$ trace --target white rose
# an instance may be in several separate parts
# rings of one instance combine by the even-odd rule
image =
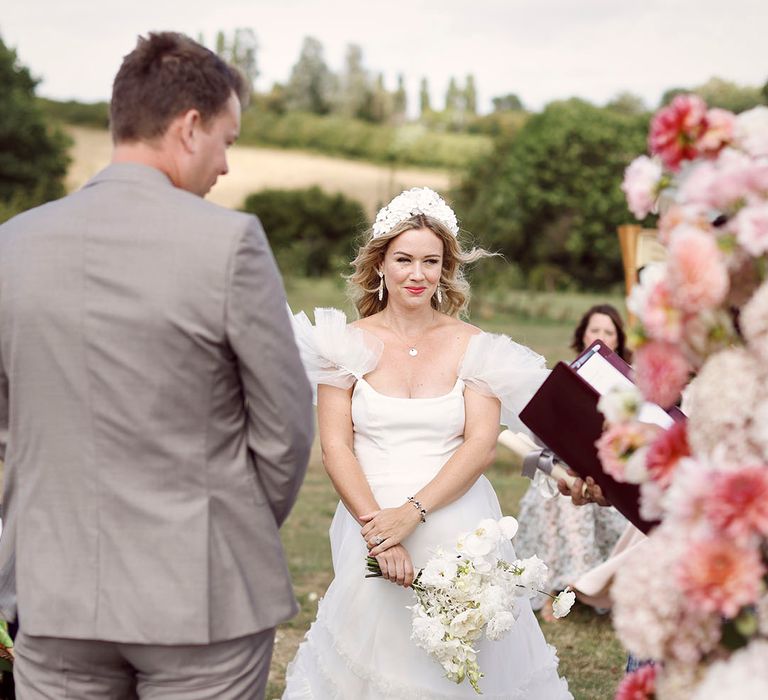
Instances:
[[[446,588],[451,586],[457,574],[458,566],[458,560],[456,557],[448,556],[439,551],[438,554],[429,561],[422,571],[420,581],[425,585],[440,588]]]
[[[418,645],[431,653],[442,641],[445,634],[445,630],[439,619],[421,614],[413,617],[412,626],[411,637]]]
[[[575,601],[575,593],[568,588],[557,595],[554,600],[552,606],[553,614],[555,618],[561,618],[567,615],[570,611]]]
[[[606,394],[602,395],[598,402],[598,409],[603,415],[609,424],[620,423],[635,419],[638,411],[643,402],[643,398],[640,391],[636,386],[624,387],[618,385],[611,388]]]
[[[506,596],[503,588],[498,585],[489,585],[484,587],[478,598],[479,604],[485,615],[489,617],[494,615],[504,608]]]
[[[525,587],[532,591],[536,591],[544,589],[547,583],[548,577],[548,566],[534,554],[533,556],[523,560],[517,560],[513,566],[522,570],[519,576],[519,584]]]
[[[486,622],[486,620],[479,609],[471,608],[463,611],[457,615],[451,620],[449,628],[449,633],[452,637],[475,639],[482,633],[482,629]]]
[[[490,619],[486,628],[486,634],[488,638],[495,641],[501,639],[513,626],[516,620],[514,614],[509,611],[500,611]]]

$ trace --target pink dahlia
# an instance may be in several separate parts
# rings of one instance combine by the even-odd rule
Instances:
[[[706,513],[714,528],[733,538],[742,539],[754,534],[768,535],[768,466],[761,465],[717,472],[714,476],[711,492],[705,507]]]
[[[654,700],[656,697],[655,691],[656,683],[656,675],[657,669],[655,665],[645,665],[630,673],[626,674],[618,687],[614,700]]]
[[[673,302],[685,312],[693,313],[716,307],[724,300],[729,288],[729,276],[723,257],[720,253],[717,242],[713,234],[704,232],[696,227],[682,225],[673,231],[668,251],[668,276]]]
[[[656,113],[651,122],[649,144],[652,153],[660,156],[665,165],[675,171],[679,169],[681,161],[695,159],[699,154],[697,143],[706,131],[706,123],[707,108],[703,100],[695,95],[677,95],[669,105]]]
[[[761,591],[762,577],[766,573],[757,549],[740,546],[731,539],[718,538],[698,540],[692,543],[680,560],[677,575],[683,594],[687,596],[689,606],[694,610],[712,613],[716,612],[730,618],[735,617],[741,608],[756,601]]]
[[[646,458],[646,464],[650,477],[664,487],[669,485],[680,459],[692,455],[687,439],[687,427],[685,421],[675,422],[669,429],[660,433],[650,446]]]
[[[665,408],[674,404],[678,399],[689,378],[690,366],[678,346],[668,342],[652,341],[641,346],[634,354],[636,383],[647,399]]]

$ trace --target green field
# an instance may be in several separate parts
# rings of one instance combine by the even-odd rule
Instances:
[[[266,698],[278,698],[282,693],[285,669],[315,614],[318,598],[322,596],[332,577],[327,530],[336,506],[337,499],[320,462],[319,451],[316,446],[307,477],[294,511],[281,531],[301,610],[297,617],[279,628]],[[470,320],[484,329],[504,333],[544,354],[550,364],[570,356],[568,345],[573,326],[585,309],[598,301],[610,301],[621,306],[621,299],[588,295],[529,294],[520,292],[497,293],[476,297]],[[542,622],[544,633],[549,642],[557,646],[561,661],[561,673],[567,677],[576,700],[605,700],[613,697],[616,686],[623,674],[626,656],[613,634],[609,615],[598,616],[588,608],[577,606],[568,618],[552,623]],[[293,311],[304,310],[309,314],[315,306],[333,306],[345,308],[351,317],[351,308],[345,302],[343,283],[335,280],[288,280],[285,285]],[[505,514],[517,514],[519,500],[527,487],[527,480],[514,474],[502,450],[488,474],[496,489]]]

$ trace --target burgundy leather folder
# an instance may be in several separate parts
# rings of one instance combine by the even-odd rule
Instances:
[[[571,364],[558,363],[535,395],[520,413],[520,418],[545,445],[582,478],[593,477],[611,504],[645,534],[659,523],[642,519],[639,512],[639,486],[617,481],[603,472],[595,444],[603,431],[604,417],[596,408],[601,393],[579,374],[589,360],[596,364],[601,358],[593,357],[597,352],[605,362],[600,362],[603,372],[611,373],[610,365],[631,381],[631,368],[618,356],[597,340]],[[676,408],[664,412],[656,407],[657,413],[663,413],[671,420],[685,420],[684,414]]]

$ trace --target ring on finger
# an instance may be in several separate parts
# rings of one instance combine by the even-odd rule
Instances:
[[[385,538],[381,538],[383,537],[376,535],[378,536],[373,537],[372,540],[373,544],[377,546],[383,543]]]

